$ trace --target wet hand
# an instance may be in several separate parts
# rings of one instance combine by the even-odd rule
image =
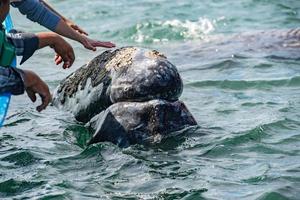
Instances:
[[[91,50],[96,51],[96,47],[113,48],[117,46],[114,43],[108,42],[99,41],[91,39],[87,37],[84,37],[83,35],[81,42],[83,46],[87,49]]]
[[[45,82],[41,80],[39,76],[33,72],[28,70],[24,70],[24,81],[25,89],[28,95],[32,102],[35,102],[37,98],[36,95],[37,94],[39,95],[43,103],[36,108],[38,112],[40,112],[46,108],[50,102],[52,98],[48,87],[46,83]]]

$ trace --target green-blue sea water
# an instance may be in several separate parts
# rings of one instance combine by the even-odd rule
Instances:
[[[13,97],[5,125],[0,131],[0,199],[137,199],[250,199],[269,200],[300,199],[300,46],[288,50],[270,45],[261,45],[267,41],[269,31],[297,28],[300,23],[300,0],[205,0],[201,1],[183,0],[97,0],[90,1],[74,0],[48,0],[56,9],[82,27],[94,38],[116,42],[118,47],[130,45],[156,49],[162,52],[178,67],[184,82],[184,91],[181,97],[195,117],[199,126],[185,131],[185,136],[170,138],[157,145],[149,146],[136,145],[122,149],[110,143],[102,143],[86,148],[86,141],[91,137],[84,125],[76,122],[71,114],[51,107],[40,113],[34,111],[37,104],[32,104],[26,95]],[[53,63],[54,53],[50,48],[39,51],[27,62],[21,68],[34,70],[47,82],[52,90],[69,74],[104,50],[99,48],[97,52],[88,52],[80,44],[70,41],[76,53],[76,61],[71,70],[64,70]],[[16,28],[31,32],[46,31],[42,27],[29,21],[16,10],[11,9]],[[234,37],[237,33],[245,36]],[[263,30],[265,34],[255,34]]]

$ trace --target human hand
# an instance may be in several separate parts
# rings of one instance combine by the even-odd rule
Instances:
[[[41,97],[42,103],[42,104],[36,107],[37,111],[40,112],[46,108],[50,102],[52,98],[47,85],[44,81],[42,81],[38,75],[31,71],[27,70],[23,70],[24,72],[24,83],[25,89],[27,93],[32,102],[35,102],[37,98],[36,95],[37,94]]]
[[[70,39],[74,40],[81,43],[85,48],[91,50],[96,51],[96,47],[100,47],[111,48],[115,47],[116,45],[110,42],[103,42],[91,39],[81,34],[72,28],[66,23],[65,19],[61,19],[56,27],[55,32]]]
[[[58,65],[63,62],[64,62],[63,67],[64,69],[69,68],[71,67],[75,59],[75,55],[72,46],[61,37],[57,34],[50,32],[41,32],[43,33],[38,33],[37,36],[39,40],[39,48],[43,48],[44,47],[49,46],[54,49],[57,55],[56,54],[55,61],[56,65]]]
[[[56,51],[55,62],[57,66],[63,62],[64,62],[63,67],[64,69],[69,68],[73,65],[75,58],[74,50],[73,50],[72,46],[61,37],[57,35],[56,39],[54,41],[53,45],[50,46],[54,49],[55,53]]]
[[[94,40],[84,36],[82,36],[82,39],[80,41],[85,48],[91,50],[96,51],[96,47],[113,48],[117,46],[113,43],[109,42],[105,42]]]

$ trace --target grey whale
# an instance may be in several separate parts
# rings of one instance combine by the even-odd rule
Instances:
[[[57,88],[53,96],[53,105],[59,108],[73,113],[76,119],[80,122],[86,123],[86,127],[94,134],[89,144],[108,141],[121,146],[127,146],[133,144],[151,144],[159,142],[163,138],[167,137],[170,133],[181,130],[187,127],[197,125],[196,121],[183,102],[178,100],[183,90],[183,83],[177,69],[173,64],[169,62],[165,56],[157,51],[133,47],[126,47],[111,51],[106,51],[89,62],[64,79]]]

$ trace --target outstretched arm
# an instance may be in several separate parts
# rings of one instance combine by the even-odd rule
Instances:
[[[46,7],[38,0],[10,0],[12,6],[13,6],[19,9],[19,11],[29,19],[34,22],[36,22],[54,32],[57,25],[61,19],[60,17],[51,11]]]
[[[97,47],[112,48],[116,46],[116,45],[110,42],[104,42],[91,39],[77,32],[69,26],[68,26],[64,20],[60,20],[57,26],[56,27],[55,32],[61,35],[76,41],[80,43],[87,49],[95,51]]]
[[[53,8],[49,8],[38,0],[20,0],[11,4],[18,8],[22,14],[26,15],[30,20],[36,22],[61,35],[81,43],[84,47],[90,50],[96,50],[96,47],[101,47],[110,48],[115,47],[115,44],[108,42],[103,42],[91,39],[79,33],[67,24],[64,17],[57,13]]]
[[[47,0],[40,0],[40,2],[41,2],[50,10],[57,15],[66,22],[67,25],[75,30],[81,34],[87,35],[89,34],[80,27],[70,20],[66,18],[54,9],[50,4],[45,1]]]
[[[52,32],[46,32],[34,34],[30,33],[19,32],[15,30],[13,30],[7,35],[8,41],[12,43],[16,50],[16,54],[19,56],[23,56],[22,61],[21,59],[21,64],[25,62],[29,58],[33,55],[36,50],[49,46],[54,49],[58,56],[55,60],[56,64],[58,65],[64,61],[63,68],[65,69],[71,67],[75,59],[75,55],[72,46],[68,43],[61,37],[59,35]]]

